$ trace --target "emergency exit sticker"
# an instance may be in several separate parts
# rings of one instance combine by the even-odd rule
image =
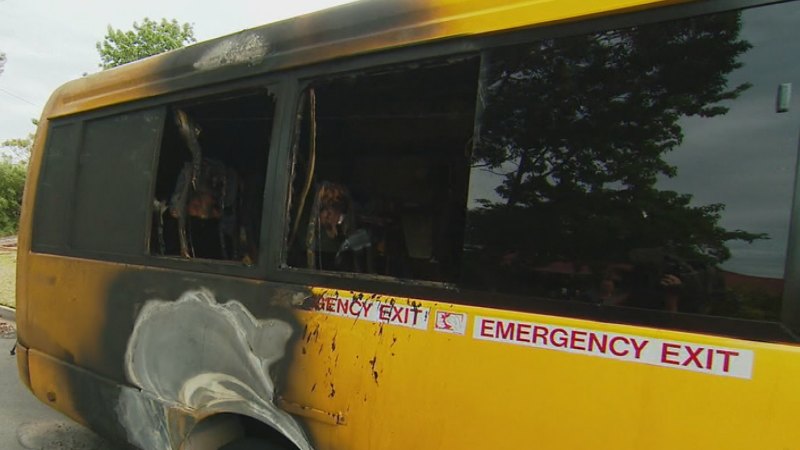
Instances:
[[[401,304],[392,299],[387,301],[383,300],[371,300],[358,297],[336,296],[323,295],[316,301],[315,310],[328,314],[364,320],[372,322],[403,326],[423,330],[428,330],[430,310],[414,304]]]
[[[752,351],[631,335],[527,322],[506,319],[477,316],[474,321],[473,338],[477,339],[606,358],[717,375],[748,379],[752,378],[752,372],[754,356]]]

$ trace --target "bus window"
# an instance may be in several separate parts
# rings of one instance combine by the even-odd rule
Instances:
[[[781,308],[796,158],[797,111],[779,114],[775,110],[776,88],[799,78],[789,67],[774,66],[787,51],[779,40],[758,40],[759,26],[772,11],[764,8],[721,13],[486,49],[480,58],[437,62],[311,82],[303,101],[292,183],[288,259],[290,267],[396,276],[405,279],[452,282],[466,289],[511,295],[485,302],[526,309],[531,297],[591,304],[778,321]],[[758,105],[759,121],[752,120],[753,105]]]
[[[483,116],[473,156],[462,284],[476,289],[594,303],[778,321],[780,310],[796,161],[798,110],[779,115],[775,110],[775,91],[781,83],[800,81],[797,66],[780,63],[793,58],[788,36],[794,24],[780,19],[783,6],[724,13],[493,49],[484,56],[486,79],[482,80]],[[766,24],[776,39],[761,39]]]
[[[472,140],[479,60],[473,57],[422,64],[312,83],[306,93],[294,168],[288,262],[290,266],[328,271],[347,271],[435,281],[455,280],[458,271],[464,221],[464,204],[466,197],[469,153]]]
[[[173,106],[169,109],[162,141],[155,186],[150,251],[153,255],[239,261],[249,265],[256,263],[268,150],[274,113],[274,97],[265,92],[232,95]]]
[[[163,119],[163,108],[159,107],[90,119],[83,122],[81,140],[75,139],[64,142],[65,148],[58,159],[52,162],[63,162],[65,166],[65,176],[75,175],[74,186],[66,185],[66,190],[56,194],[72,193],[74,197],[68,205],[72,206],[70,227],[63,232],[69,239],[68,247],[80,252],[95,255],[141,255],[143,250],[142,238],[146,224],[142,219],[146,217],[149,205],[146,200],[152,178],[152,163]],[[56,182],[62,182],[57,175]],[[70,163],[76,168],[74,173]]]

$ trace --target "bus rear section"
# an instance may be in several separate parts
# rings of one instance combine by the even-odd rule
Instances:
[[[791,88],[800,82],[798,23],[800,3],[743,2],[738,8],[718,2],[599,4],[509,4],[503,9],[478,5],[357,4],[215,40],[75,82],[55,94],[44,118],[32,159],[19,240],[18,317],[20,375],[40,400],[100,433],[139,448],[453,449],[460,448],[793,448],[800,437],[791,418],[800,401],[797,331],[800,327],[796,197],[800,108]],[[356,16],[382,19],[356,23]]]

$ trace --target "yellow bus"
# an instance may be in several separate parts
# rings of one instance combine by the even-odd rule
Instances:
[[[359,2],[226,36],[69,82],[53,94],[42,115],[30,165],[19,235],[17,298],[19,377],[41,401],[110,438],[144,449],[581,449],[786,449],[800,446],[794,415],[800,406],[800,243],[797,159],[800,107],[791,87],[800,83],[800,1],[720,0],[489,1],[404,0]]]

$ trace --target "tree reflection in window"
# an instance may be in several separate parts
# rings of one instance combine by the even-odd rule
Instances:
[[[480,134],[473,153],[473,174],[464,260],[464,283],[476,288],[625,305],[729,315],[741,310],[717,266],[732,256],[727,243],[734,241],[751,242],[769,237],[754,230],[727,229],[719,223],[726,206],[721,203],[694,205],[691,194],[659,189],[658,178],[677,176],[678,168],[665,161],[666,154],[681,145],[684,137],[680,120],[688,116],[713,117],[727,114],[726,101],[735,100],[752,86],[748,83],[728,86],[728,75],[742,66],[740,59],[752,46],[740,36],[742,21],[738,11],[652,25],[549,40],[487,52],[480,98],[484,100]],[[775,319],[779,298],[757,316]],[[494,184],[481,185],[479,171],[493,173]],[[671,275],[679,280],[670,284]]]

